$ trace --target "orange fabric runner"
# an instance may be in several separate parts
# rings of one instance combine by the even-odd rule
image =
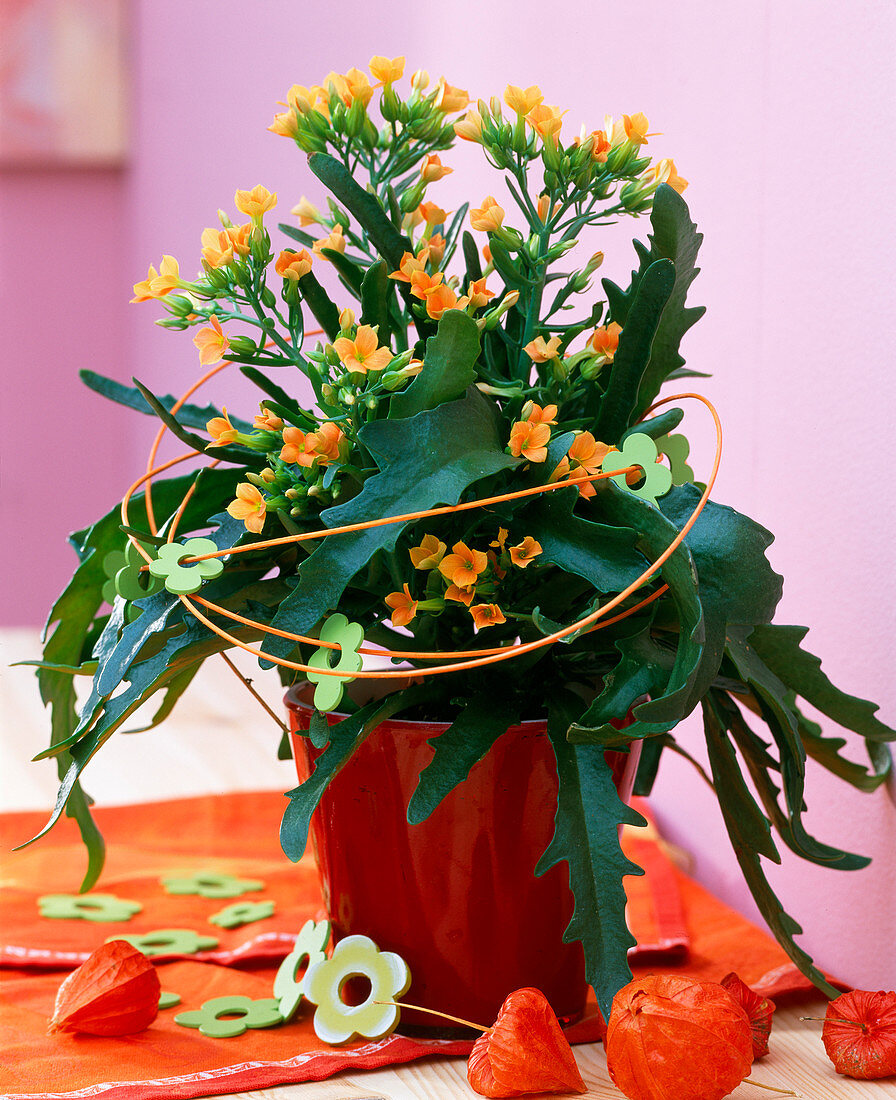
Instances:
[[[123,924],[41,918],[35,900],[44,893],[76,893],[85,862],[74,825],[67,821],[31,848],[2,856],[0,875],[4,886],[0,914],[0,1087],[6,1095],[31,1098],[95,1096],[107,1100],[176,1100],[324,1078],[345,1069],[374,1068],[436,1054],[467,1054],[470,1043],[424,1041],[395,1035],[378,1042],[359,1041],[342,1048],[330,1048],[315,1038],[308,1012],[283,1027],[250,1031],[234,1039],[209,1039],[173,1023],[175,1014],[227,993],[270,998],[277,961],[287,953],[298,930],[309,916],[323,916],[314,864],[307,858],[295,867],[280,852],[276,837],[284,798],[278,793],[236,794],[99,810],[96,816],[109,842],[108,866],[95,890],[142,903],[144,910]],[[636,974],[665,968],[718,980],[731,969],[768,996],[811,990],[772,939],[673,868],[653,839],[626,837],[626,853],[647,872],[644,877],[627,879],[630,924],[639,944],[630,958]],[[115,932],[138,933],[176,926],[219,938],[219,947],[203,954],[157,962],[163,989],[181,995],[179,1007],[163,1011],[151,1027],[138,1035],[115,1039],[68,1035],[46,1036],[46,1026],[63,974]],[[273,899],[275,916],[235,930],[219,929],[207,919],[230,901],[165,893],[158,881],[162,875],[191,874],[205,869],[263,880],[265,889],[238,900]],[[44,822],[40,814],[0,815],[0,847],[4,853],[36,832]],[[589,1014],[568,1033],[573,1042],[599,1038],[601,1023],[592,999]]]

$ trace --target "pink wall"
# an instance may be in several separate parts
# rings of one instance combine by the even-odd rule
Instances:
[[[307,83],[381,53],[400,54],[476,94],[500,92],[506,82],[542,84],[549,102],[571,106],[567,126],[600,125],[605,112],[645,110],[659,136],[654,147],[692,181],[686,196],[706,239],[694,299],[709,308],[684,350],[692,365],[718,374],[702,388],[718,405],[726,427],[725,457],[717,494],[767,525],[778,536],[771,559],[787,580],[780,620],[813,624],[810,643],[842,686],[883,703],[882,717],[896,722],[893,664],[896,611],[881,578],[894,566],[894,483],[886,468],[893,451],[892,285],[893,223],[886,196],[894,165],[894,8],[888,2],[830,5],[804,0],[742,5],[571,2],[559,29],[547,5],[494,0],[489,6],[461,0],[432,16],[418,3],[302,5],[274,0],[251,10],[233,1],[138,0],[134,7],[134,143],[130,168],[120,175],[3,176],[6,291],[1,298],[7,376],[4,569],[6,622],[38,622],[69,565],[61,540],[106,497],[110,505],[139,468],[150,425],[136,416],[110,417],[106,405],[76,390],[74,369],[88,364],[127,380],[133,373],[161,391],[180,390],[195,375],[195,352],[188,337],[154,328],[155,306],[127,306],[130,286],[163,251],[176,254],[187,272],[198,264],[199,233],[239,187],[265,182],[287,210],[302,192],[321,197],[291,143],[265,132],[275,104],[294,81]],[[896,919],[896,815],[890,793],[854,797],[810,768],[810,822],[824,839],[874,855],[874,869],[856,874],[824,872],[790,859],[774,879],[783,901],[805,926],[804,945],[829,969],[866,988],[896,987]],[[670,760],[664,767],[654,805],[669,836],[695,852],[697,875],[736,906],[751,910],[711,798],[685,766]],[[462,194],[477,199],[492,189],[472,149],[463,149],[464,180],[459,171],[442,184],[449,203]],[[687,425],[698,464],[710,461],[709,434],[696,415]],[[631,262],[627,245],[618,245],[606,267],[623,278]],[[11,539],[9,517],[20,516],[26,498],[29,523]],[[685,739],[699,756],[700,730],[689,726]]]

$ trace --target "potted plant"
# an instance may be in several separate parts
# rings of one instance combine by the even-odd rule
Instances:
[[[294,86],[270,129],[294,141],[331,195],[325,213],[302,197],[275,247],[269,225],[278,198],[260,186],[235,194],[241,221],[202,232],[202,273],[188,280],[170,256],[135,287],[135,300],[164,304],[166,328],[192,331],[208,377],[232,363],[261,390],[255,419],[136,388],[85,371],[85,382],[111,400],[155,416],[205,464],[198,475],[155,464],[110,513],[72,538],[80,563],[55,607],[38,678],[52,715],[52,747],[63,784],[49,827],[64,810],[77,819],[91,855],[85,890],[101,872],[102,850],[79,779],[91,756],[151,697],[161,700],[153,722],[162,721],[205,658],[236,645],[250,648],[288,684],[309,681],[303,696],[290,695],[301,784],[290,792],[281,837],[290,859],[302,856],[315,809],[355,833],[320,853],[325,863],[348,844],[360,849],[381,834],[331,800],[372,746],[389,757],[412,833],[450,804],[459,827],[485,819],[485,850],[501,815],[473,801],[470,773],[485,767],[484,789],[501,793],[513,830],[529,825],[528,793],[536,772],[548,776],[537,872],[567,875],[574,899],[561,916],[603,1010],[629,977],[622,877],[637,872],[618,847],[619,823],[639,820],[614,790],[612,751],[639,756],[637,791],[648,793],[680,721],[701,707],[715,790],[738,860],[764,918],[791,958],[822,990],[832,990],[793,937],[798,925],[781,909],[764,876],[759,857],[778,858],[771,831],[804,858],[846,870],[866,860],[818,842],[803,827],[806,755],[861,789],[875,789],[889,772],[892,731],[876,720],[874,705],[839,692],[801,644],[805,629],[772,623],[782,584],[764,555],[773,537],[755,521],[709,498],[718,458],[705,461],[707,485],[695,484],[680,423],[695,403],[678,345],[703,311],[686,303],[701,237],[689,216],[675,164],[646,155],[648,119],[636,113],[570,139],[562,133],[562,114],[534,86],[470,105],[467,93],[417,71],[401,94],[404,60],[376,57],[366,73],[330,74],[319,87]],[[458,138],[477,144],[500,177],[492,195],[449,216],[430,195],[451,166],[441,160]],[[593,230],[621,217],[650,214],[652,232],[637,250],[630,286],[591,287],[603,254],[592,251]],[[866,739],[871,765],[856,764],[798,708],[800,698]],[[426,872],[402,849],[407,896],[388,895],[393,908],[411,908]],[[342,690],[349,683],[368,692],[376,651],[386,694],[366,701]],[[511,897],[496,938],[533,911]],[[72,672],[92,676],[91,692],[76,712]],[[408,747],[401,724],[424,722],[423,750]],[[483,868],[462,864],[469,885],[494,874],[504,855]],[[480,902],[465,915],[471,927],[489,923],[488,904]],[[517,769],[512,780],[496,761],[499,742]]]

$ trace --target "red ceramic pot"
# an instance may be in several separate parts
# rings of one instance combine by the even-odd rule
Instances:
[[[381,949],[396,951],[407,961],[413,978],[406,1000],[486,1025],[494,1020],[507,994],[520,987],[542,989],[561,1022],[572,1022],[583,1012],[587,990],[581,944],[562,942],[574,908],[565,862],[536,878],[534,868],[553,836],[557,796],[555,757],[542,720],[513,725],[425,821],[409,825],[405,812],[421,771],[434,755],[428,740],[445,731],[448,724],[389,719],[375,729],[328,786],[313,817],[310,835],[336,940],[351,934],[367,934]],[[312,713],[307,686],[287,693],[294,755],[300,782],[308,777],[318,752],[299,731],[307,730]],[[640,746],[637,754],[607,753],[621,796],[630,797]],[[404,1010],[402,1030],[450,1033],[436,1018]]]

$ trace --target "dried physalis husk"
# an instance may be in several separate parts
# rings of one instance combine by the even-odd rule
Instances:
[[[742,981],[736,973],[732,972],[725,976],[720,983],[747,1014],[751,1028],[754,1061],[766,1056],[769,1051],[768,1041],[772,1026],[772,1018],[776,1007],[773,1001],[758,994]]]
[[[117,1036],[133,1034],[147,1028],[157,1016],[161,989],[157,972],[147,957],[125,940],[112,940],[102,946],[64,980],[58,991],[48,1032],[79,1032],[103,1036]]]

